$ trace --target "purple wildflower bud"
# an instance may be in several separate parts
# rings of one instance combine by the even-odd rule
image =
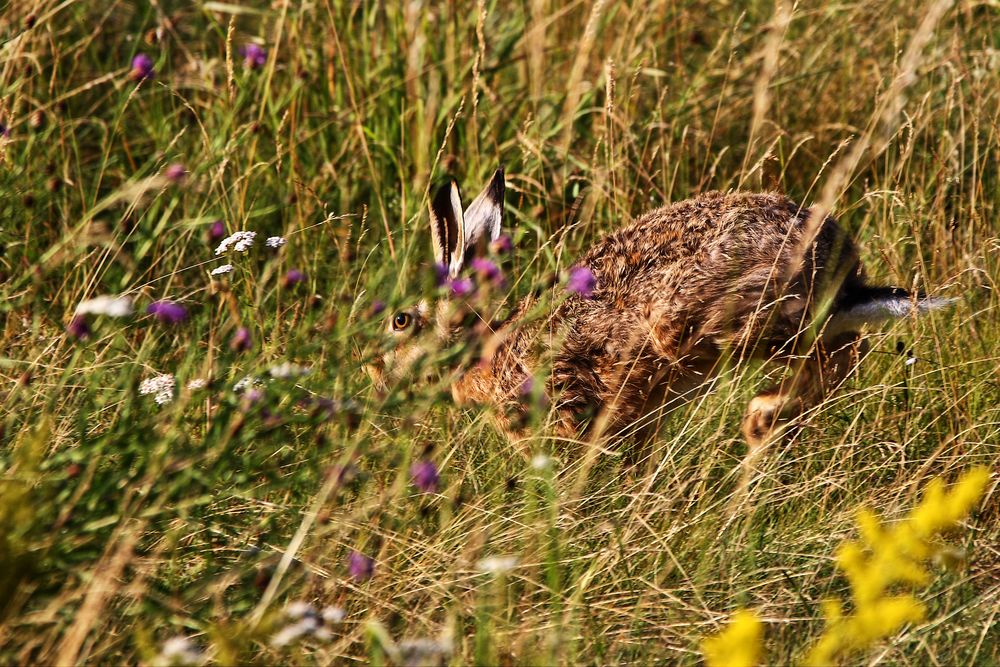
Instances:
[[[67,332],[73,337],[79,340],[85,340],[89,338],[91,331],[89,326],[85,317],[81,315],[74,316],[67,327]]]
[[[154,64],[152,58],[143,53],[138,53],[132,60],[131,67],[132,65],[131,74],[132,78],[138,81],[148,79],[153,77],[155,73]]]
[[[178,183],[182,181],[187,176],[187,171],[184,165],[179,163],[175,163],[168,166],[164,172],[164,176],[171,181]]]
[[[500,255],[509,254],[513,249],[513,243],[511,237],[505,234],[500,236],[490,244],[489,249],[494,254]]]
[[[374,561],[369,557],[357,551],[352,551],[348,557],[348,570],[351,577],[357,581],[364,581],[372,577],[374,570]]]
[[[188,315],[187,309],[183,306],[177,303],[166,300],[162,300],[151,303],[147,308],[146,312],[154,316],[163,323],[172,324],[176,324],[184,321]]]
[[[447,284],[449,276],[449,268],[446,264],[440,263],[435,263],[435,270],[436,286],[441,287]]]
[[[265,65],[267,60],[267,50],[258,44],[253,43],[249,43],[240,48],[240,52],[244,60],[244,65],[251,69],[256,69]]]
[[[5,123],[0,123],[0,138],[8,138],[10,135],[10,129]]]
[[[480,258],[475,258],[470,262],[470,267],[479,275],[482,280],[490,282],[498,286],[504,282],[504,278],[503,274],[497,265],[488,259]]]
[[[220,239],[226,236],[226,228],[224,222],[221,220],[217,220],[211,223],[208,234],[210,242],[216,242]]]
[[[549,403],[549,399],[543,390],[536,396],[534,379],[530,376],[523,381],[518,390],[519,402],[524,406],[546,407]]]
[[[244,402],[249,406],[259,402],[264,397],[264,393],[261,389],[255,388],[249,388],[243,395]]]
[[[283,285],[287,288],[291,287],[305,280],[305,274],[297,269],[290,269],[283,278]]]
[[[243,352],[252,348],[252,342],[250,332],[246,327],[239,327],[230,341],[230,346],[232,350],[239,352]]]
[[[592,298],[596,283],[596,279],[590,269],[584,266],[579,266],[570,269],[566,288],[569,292],[577,294],[586,299]]]
[[[440,479],[438,470],[434,463],[428,460],[423,460],[413,464],[410,469],[410,474],[414,485],[423,493],[436,493]]]
[[[474,284],[470,278],[457,278],[448,282],[451,292],[455,296],[463,297],[470,295],[474,290]]]
[[[370,310],[370,315],[374,317],[379,315],[384,312],[386,308],[386,304],[381,300],[377,300],[372,303]]]

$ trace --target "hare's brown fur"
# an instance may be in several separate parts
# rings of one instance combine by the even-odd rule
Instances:
[[[606,416],[605,430],[615,432],[671,398],[671,386],[706,378],[726,348],[743,357],[796,351],[796,341],[810,321],[809,309],[818,288],[861,279],[857,252],[851,241],[831,218],[824,223],[801,271],[791,277],[783,273],[799,247],[809,211],[778,194],[711,193],[651,211],[597,243],[577,263],[592,270],[597,285],[590,299],[571,295],[545,324],[561,345],[553,351],[551,387],[563,425],[573,431],[582,417]],[[519,389],[538,362],[531,356],[531,339],[540,333],[533,327],[510,336],[488,363],[469,370],[456,384],[455,393],[459,400],[515,406]],[[507,326],[516,328],[519,312]]]
[[[546,318],[526,318],[535,298],[522,300],[509,320],[497,329],[481,360],[453,383],[455,401],[496,405],[504,428],[517,431],[509,416],[520,411],[522,386],[542,366],[551,366],[547,393],[555,403],[559,429],[565,436],[597,427],[602,433],[617,433],[681,400],[712,374],[725,354],[739,361],[752,358],[795,362],[796,370],[783,384],[763,390],[751,403],[742,430],[752,445],[766,439],[778,425],[820,398],[843,379],[858,348],[858,317],[828,318],[843,313],[906,312],[908,293],[894,288],[867,287],[855,245],[833,218],[826,218],[809,240],[806,236],[810,212],[780,194],[711,193],[649,212],[597,242],[575,265],[590,269],[597,282],[591,297],[570,295]],[[479,238],[490,228],[494,237],[499,231],[503,188],[499,185],[500,209],[487,221],[465,221]],[[432,208],[432,220],[448,218],[452,229],[462,216],[444,195],[436,198],[452,208],[440,214]],[[446,262],[449,232],[442,221],[435,243],[444,247],[437,260]],[[485,193],[498,192],[497,175],[472,208],[482,220]],[[453,267],[461,268],[461,249],[452,242]],[[451,202],[460,199],[454,187]],[[824,326],[836,321],[845,326]]]

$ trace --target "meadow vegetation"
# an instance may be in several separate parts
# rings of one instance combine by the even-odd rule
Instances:
[[[570,0],[227,2],[14,0],[0,13],[0,662],[14,664],[136,663],[693,664],[702,660],[702,638],[719,632],[738,609],[753,610],[771,663],[801,662],[825,630],[824,599],[851,600],[852,581],[837,569],[839,545],[856,537],[857,507],[872,507],[890,529],[916,505],[930,481],[984,468],[982,500],[948,537],[954,569],[931,565],[912,593],[921,608],[859,655],[880,665],[1000,663],[1000,521],[995,484],[1000,454],[1000,11],[980,0],[769,3]],[[436,293],[427,222],[427,190],[440,176],[455,174],[471,198],[500,164],[506,168],[509,253],[496,256],[506,282],[492,290],[486,317],[508,313],[516,299],[540,287],[561,299],[573,260],[595,239],[649,209],[711,189],[772,189],[834,213],[859,241],[872,279],[958,299],[953,309],[870,334],[871,351],[840,392],[810,412],[768,449],[750,456],[738,433],[745,402],[766,379],[754,366],[733,363],[705,396],[669,414],[652,445],[556,441],[545,427],[549,405],[535,401],[531,437],[513,447],[493,428],[488,411],[451,406],[445,369],[466,351],[448,348],[428,355],[429,383],[408,378],[377,391],[364,369],[383,350],[386,318],[399,306]]]

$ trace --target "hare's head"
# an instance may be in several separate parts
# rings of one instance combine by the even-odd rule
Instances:
[[[484,253],[488,245],[499,238],[503,213],[505,186],[503,168],[496,170],[489,182],[476,198],[464,210],[459,185],[452,179],[437,189],[430,201],[429,211],[433,256],[438,282],[449,286],[445,293],[459,297],[472,284],[459,276],[467,262],[472,262],[475,255]],[[383,355],[378,368],[374,369],[373,375],[377,382],[404,377],[426,350],[428,344],[439,344],[452,338],[461,328],[460,323],[455,321],[455,311],[449,297],[435,302],[423,300],[412,306],[391,313],[385,331],[392,338],[391,349]]]

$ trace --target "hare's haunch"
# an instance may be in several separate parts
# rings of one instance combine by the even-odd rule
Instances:
[[[530,297],[521,302],[510,319],[493,332],[480,361],[461,372],[451,390],[456,401],[496,405],[502,428],[516,434],[524,384],[545,361],[551,369],[546,389],[559,418],[559,429],[567,435],[597,428],[608,434],[650,429],[664,408],[677,404],[710,378],[724,356],[787,364],[794,370],[785,381],[754,396],[743,420],[743,433],[752,446],[761,443],[785,422],[819,401],[840,383],[855,362],[862,327],[941,307],[950,302],[897,288],[867,286],[854,242],[831,217],[809,233],[809,210],[776,193],[711,193],[650,211],[596,243],[576,264],[594,275],[592,294],[568,296],[545,318],[525,318],[536,302]],[[482,192],[464,211],[458,186],[452,180],[431,198],[430,213],[434,258],[441,271],[454,279],[480,246],[499,237],[504,201],[504,171],[498,170]],[[413,342],[415,333],[433,326],[443,340],[462,334],[448,323],[448,305],[423,303],[393,315],[389,328],[399,344],[385,358],[389,373],[402,376],[421,352]]]

